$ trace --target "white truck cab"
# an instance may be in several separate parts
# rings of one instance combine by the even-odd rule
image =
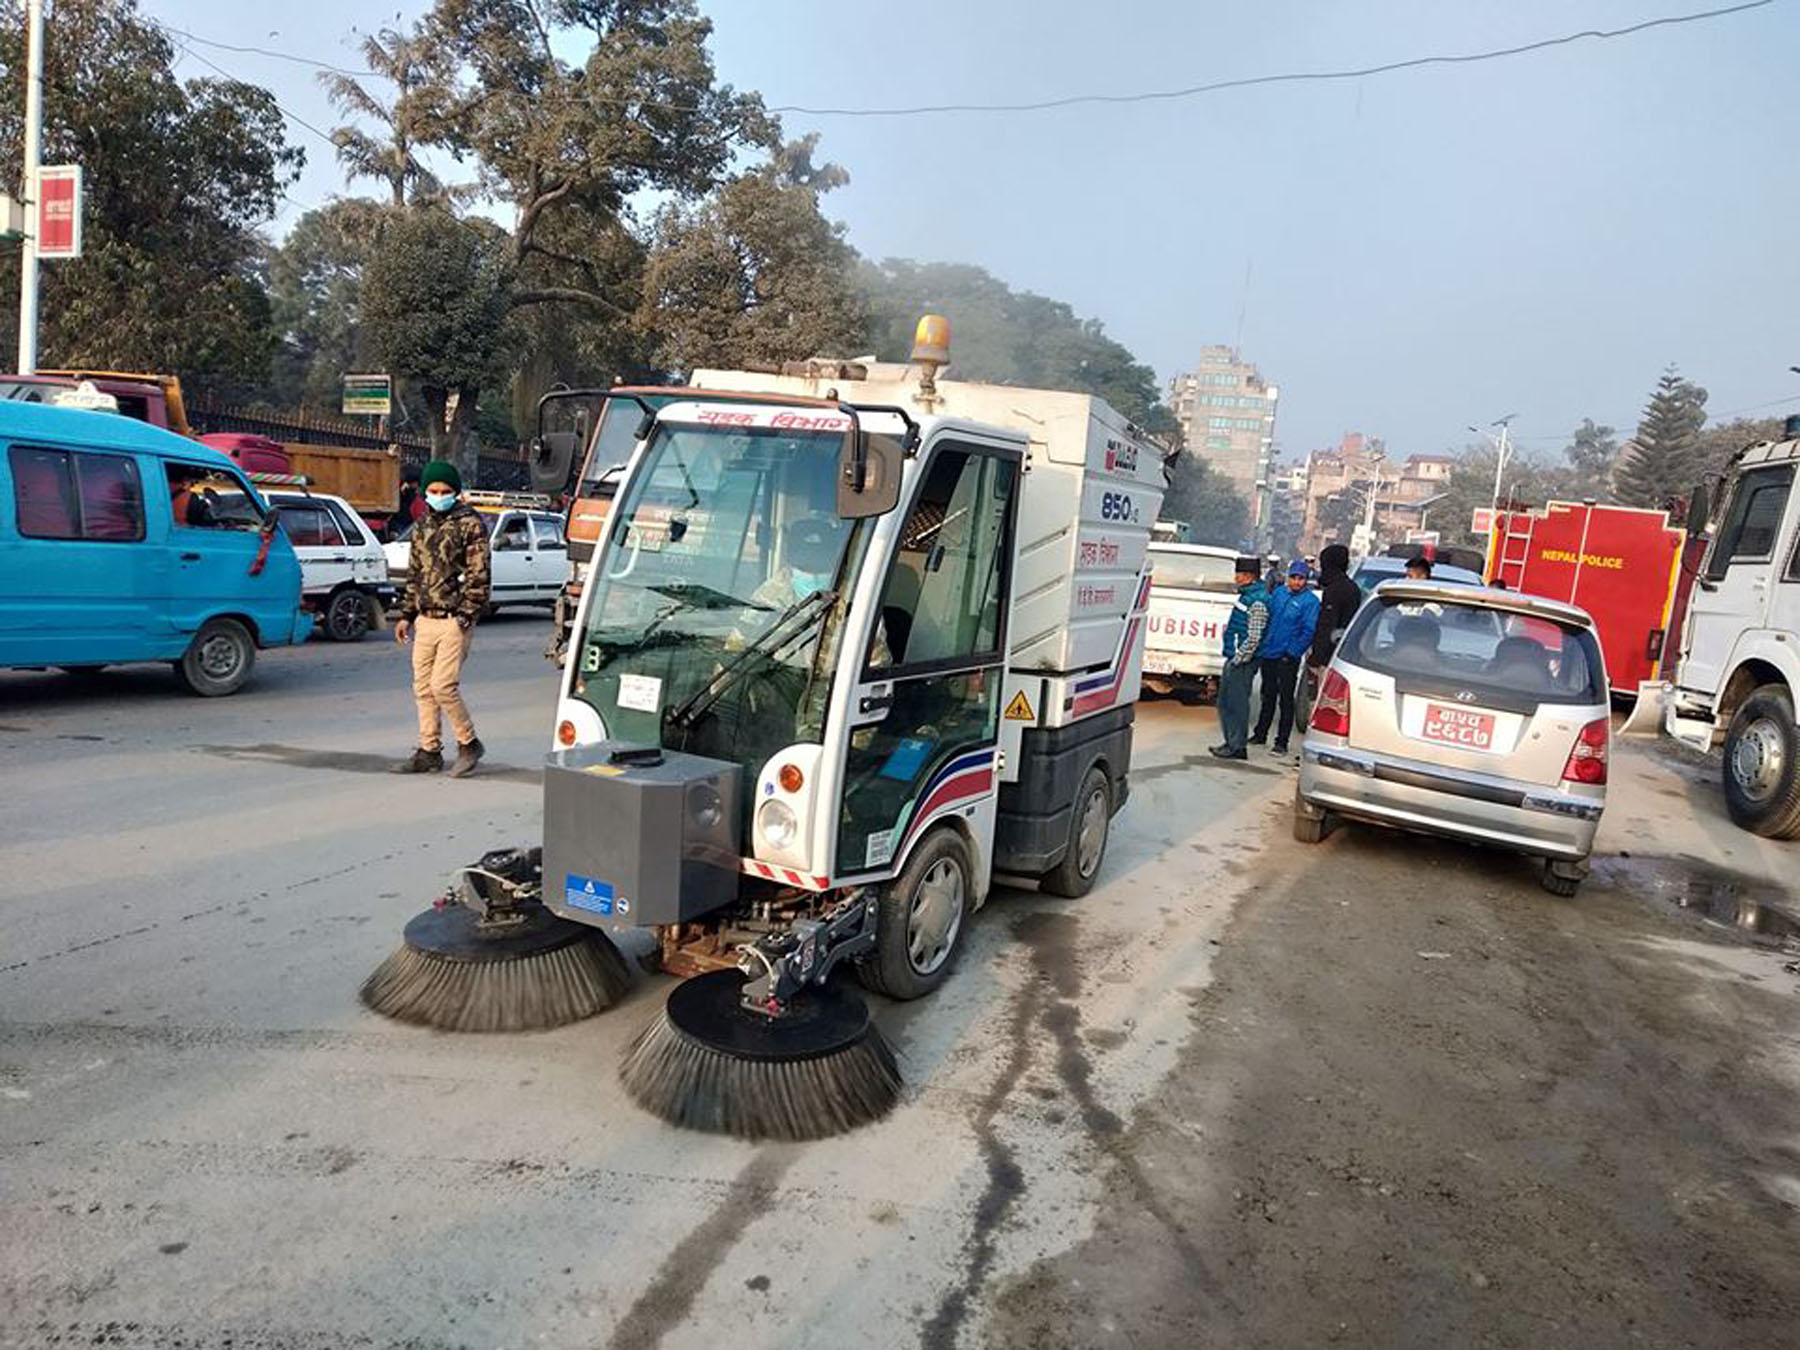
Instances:
[[[1724,742],[1723,786],[1730,815],[1743,828],[1771,838],[1800,838],[1800,730],[1796,724],[1796,699],[1800,692],[1800,493],[1795,492],[1800,461],[1800,418],[1789,418],[1786,440],[1752,446],[1739,453],[1721,485],[1710,543],[1694,582],[1684,626],[1681,654],[1672,688],[1661,689],[1665,732],[1704,751]],[[1705,521],[1691,522],[1696,534]]]

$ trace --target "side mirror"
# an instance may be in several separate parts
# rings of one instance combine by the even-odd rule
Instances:
[[[837,514],[844,519],[858,519],[879,516],[891,511],[898,503],[904,459],[901,443],[893,437],[862,432],[853,418],[838,457]]]
[[[565,489],[574,465],[574,459],[580,448],[580,432],[575,430],[547,432],[534,439],[531,448],[530,473],[535,490],[553,495]]]
[[[1710,506],[1708,490],[1704,485],[1698,485],[1692,491],[1689,497],[1685,520],[1686,535],[1690,540],[1699,538],[1706,530]]]

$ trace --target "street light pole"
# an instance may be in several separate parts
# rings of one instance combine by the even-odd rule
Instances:
[[[1497,515],[1503,473],[1509,456],[1509,423],[1516,414],[1509,414],[1492,424],[1499,426],[1500,432],[1497,444],[1498,455],[1494,488],[1490,511]]]
[[[43,49],[43,0],[27,0],[27,40],[28,44],[22,192],[26,211],[21,256],[20,305],[16,369],[22,376],[36,373],[39,262],[37,241],[42,119]]]

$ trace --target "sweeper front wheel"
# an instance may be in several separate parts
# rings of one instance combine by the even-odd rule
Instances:
[[[938,829],[915,850],[900,874],[883,888],[878,903],[876,948],[856,964],[857,975],[867,988],[899,1000],[916,999],[935,990],[948,975],[965,928],[973,898],[973,868],[963,838],[952,829]]]
[[[638,1037],[621,1066],[620,1079],[628,1095],[642,1108],[676,1126],[753,1140],[812,1140],[842,1133],[884,1116],[898,1100],[901,1080],[892,1050],[873,1023],[864,1000],[840,983],[804,990],[781,1016],[772,1018],[744,1008],[739,1000],[745,976],[736,969],[709,972],[684,981],[672,991],[661,1015]]]
[[[404,929],[403,944],[370,975],[359,993],[364,1004],[376,1013],[403,1022],[459,1032],[508,1032],[549,1029],[589,1017],[614,1005],[630,985],[630,973],[621,953],[603,932],[561,918],[534,904],[520,921],[506,924],[487,923],[463,904],[450,904],[418,913]]]

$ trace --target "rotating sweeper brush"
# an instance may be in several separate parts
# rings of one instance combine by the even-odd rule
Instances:
[[[374,971],[361,988],[361,1000],[373,1011],[399,1021],[453,1031],[500,1032],[550,1029],[589,1017],[614,1005],[630,985],[630,972],[619,950],[602,931],[555,916],[541,902],[541,849],[494,851],[461,873],[455,885],[431,908],[415,916],[404,929],[403,944]]]

